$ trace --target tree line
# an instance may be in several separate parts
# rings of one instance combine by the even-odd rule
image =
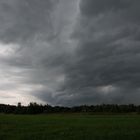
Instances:
[[[132,104],[126,105],[108,104],[94,105],[84,105],[71,107],[55,106],[38,104],[35,102],[33,103],[31,103],[27,106],[22,106],[21,103],[19,103],[16,105],[12,105],[0,104],[0,113],[13,114],[40,114],[45,113],[43,114],[56,113],[78,113],[82,112],[95,113],[140,113],[140,105],[136,105]]]

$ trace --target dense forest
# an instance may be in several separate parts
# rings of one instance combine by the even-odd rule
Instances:
[[[138,106],[137,104],[137,106],[133,104],[125,105],[110,104],[92,105],[84,105],[71,107],[53,106],[46,104],[48,105],[44,105],[35,103],[31,103],[27,106],[22,106],[21,103],[18,103],[16,107],[16,105],[12,105],[0,104],[0,113],[13,114],[40,114],[45,113],[43,114],[56,113],[78,113],[82,112],[97,113],[140,113],[140,105]]]

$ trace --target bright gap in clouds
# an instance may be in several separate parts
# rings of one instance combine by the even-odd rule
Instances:
[[[8,44],[7,44],[0,42],[0,57],[9,57],[13,55],[14,55],[14,54],[19,47],[19,45],[10,43]]]
[[[28,105],[30,101],[31,102],[35,102],[44,103],[43,101],[39,100],[30,94],[30,92],[34,89],[38,89],[42,86],[33,85],[29,85],[24,83],[24,78],[21,74],[28,70],[20,68],[13,66],[9,66],[9,61],[18,54],[18,50],[20,47],[19,45],[10,43],[7,44],[0,42],[0,80],[0,103],[7,104],[12,104],[17,105],[18,102],[20,102],[25,105]],[[18,60],[18,57],[17,58]]]

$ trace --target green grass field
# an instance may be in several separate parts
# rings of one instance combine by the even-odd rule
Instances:
[[[140,116],[138,115],[101,115],[69,114],[61,114],[55,115],[57,114],[49,115],[2,115],[1,113],[0,118],[0,140],[140,140]]]

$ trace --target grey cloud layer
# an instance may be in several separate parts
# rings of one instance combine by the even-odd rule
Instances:
[[[126,0],[114,1],[116,0],[108,0],[104,1],[98,0],[86,0],[88,1],[81,0],[80,5],[80,11],[81,13],[80,18],[75,29],[76,30],[73,34],[73,38],[76,38],[79,42],[78,49],[76,50],[79,60],[67,69],[67,74],[66,87],[71,91],[75,89],[75,94],[79,94],[78,98],[83,98],[83,102],[90,103],[90,98],[86,100],[86,97],[90,96],[93,100],[93,102],[98,103],[102,102],[109,103],[129,103],[133,102],[135,103],[139,103],[138,98],[140,97],[137,90],[139,89],[140,84],[140,68],[139,64],[140,56],[140,44],[139,39],[140,35],[139,20],[139,1],[137,0],[132,1]],[[110,85],[113,86],[114,90],[108,89],[108,94],[104,93],[106,88]],[[92,89],[95,91],[89,93],[87,87]],[[82,93],[84,90],[84,96],[81,97]],[[100,90],[103,88],[105,90]]]
[[[66,105],[89,104],[112,103],[134,103],[138,104],[140,97],[139,93],[140,79],[140,68],[139,64],[140,56],[140,35],[139,0],[91,0],[74,0],[70,1],[66,0],[44,0],[40,1],[36,0],[24,0],[20,2],[17,0],[0,0],[0,39],[4,44],[8,43],[18,44],[18,47],[14,55],[5,58],[1,58],[0,62],[7,67],[13,67],[13,69],[18,69],[19,79],[20,84],[25,86],[30,85],[37,88],[31,89],[29,94],[43,101],[51,104]],[[18,74],[14,73],[15,78]]]
[[[51,26],[52,26],[51,19],[51,12],[55,4],[56,2],[57,4],[57,0],[55,2],[52,0],[42,0],[41,2],[37,0],[25,0],[21,1],[17,0],[11,0],[9,3],[9,0],[3,1],[5,0],[1,0],[0,2],[0,6],[1,12],[0,17],[2,18],[1,23],[1,31],[0,35],[1,39],[7,42],[11,42],[26,41],[32,39],[34,36],[39,35],[45,34],[44,38],[46,39],[48,36],[52,35]]]

